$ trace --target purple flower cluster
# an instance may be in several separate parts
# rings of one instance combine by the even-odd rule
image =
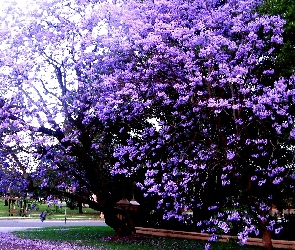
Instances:
[[[47,211],[42,211],[42,212],[39,217],[40,217],[40,219],[42,222],[46,220]]]
[[[96,248],[85,246],[79,246],[73,243],[54,242],[39,240],[34,240],[22,239],[15,236],[10,233],[1,233],[0,236],[0,244],[2,249],[35,249],[54,250],[52,249],[61,250],[81,250],[85,250],[104,249],[102,248]]]

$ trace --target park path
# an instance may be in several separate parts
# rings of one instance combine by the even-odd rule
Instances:
[[[25,230],[31,228],[38,228],[54,226],[106,226],[105,222],[102,220],[68,220],[67,219],[66,224],[64,220],[46,220],[42,223],[40,219],[0,219],[0,232],[10,232],[14,231]]]

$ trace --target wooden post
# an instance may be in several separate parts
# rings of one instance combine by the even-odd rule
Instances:
[[[10,211],[11,213],[11,200],[12,199],[8,198],[8,215],[11,216]]]

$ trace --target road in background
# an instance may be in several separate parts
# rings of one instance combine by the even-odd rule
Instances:
[[[43,222],[39,221],[41,220],[29,219],[12,219],[8,220],[2,219],[0,221],[0,232],[10,232],[14,231],[25,230],[31,228],[38,228],[56,226],[106,226],[105,222],[104,221],[96,220],[67,220],[66,225],[64,220],[46,220]]]

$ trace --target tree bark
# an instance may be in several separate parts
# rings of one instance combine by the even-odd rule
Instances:
[[[83,214],[82,202],[80,201],[78,202],[79,214]]]
[[[268,250],[273,250],[273,247],[271,237],[271,233],[267,228],[263,227],[262,235],[262,239],[263,249]]]

